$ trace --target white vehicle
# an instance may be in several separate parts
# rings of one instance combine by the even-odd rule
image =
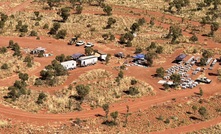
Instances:
[[[88,56],[80,57],[78,60],[79,65],[83,67],[85,66],[92,65],[96,64],[98,60],[98,57],[93,55],[92,56]]]
[[[93,43],[89,42],[84,46],[87,47],[93,47],[95,45]]]
[[[79,40],[76,44],[76,46],[81,46],[85,44],[85,42],[80,40],[80,42]]]
[[[212,82],[213,81],[205,77],[200,78],[196,79],[197,82],[200,82],[208,84]]]
[[[69,61],[61,62],[61,64],[65,69],[70,70],[77,68],[76,67],[76,61],[72,60]]]

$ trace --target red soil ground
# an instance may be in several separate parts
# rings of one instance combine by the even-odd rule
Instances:
[[[134,100],[128,99],[126,103],[118,103],[112,104],[110,110],[113,111],[125,112],[127,104],[130,108],[131,112],[136,111],[139,109],[146,109],[151,106],[157,104],[162,103],[173,98],[179,98],[188,96],[192,95],[196,92],[198,92],[198,88],[187,90],[167,92],[160,90],[160,85],[156,84],[158,80],[151,77],[151,75],[155,73],[156,67],[148,68],[149,69],[134,66],[129,68],[125,73],[129,76],[133,76],[148,83],[152,85],[156,92],[155,96],[148,97],[144,97]],[[44,69],[44,66],[49,64],[52,59],[54,59],[55,55],[62,54],[70,55],[74,53],[80,52],[84,52],[82,47],[77,48],[73,46],[66,45],[66,42],[45,37],[41,37],[41,40],[36,40],[33,38],[24,37],[26,38],[8,37],[0,37],[1,41],[1,46],[7,46],[9,40],[13,40],[19,43],[20,46],[24,48],[34,48],[40,46],[44,47],[50,52],[54,54],[54,57],[44,58],[36,58],[34,59],[42,65],[39,68],[29,72],[29,75],[39,75],[40,70]],[[38,124],[45,124],[54,122],[67,121],[71,118],[84,118],[93,117],[97,114],[104,114],[103,109],[99,108],[92,110],[62,114],[46,114],[38,113],[36,114],[23,111],[0,105],[0,114],[13,119],[19,120],[23,122],[30,122]],[[82,73],[92,69],[101,68],[109,70],[113,72],[110,67],[100,64],[99,64],[85,68],[79,68],[70,72],[70,75],[68,79],[64,84],[64,85],[53,88],[49,88],[33,89],[38,90],[43,90],[49,92],[54,91],[68,85]],[[181,127],[173,129],[169,129],[159,133],[178,133],[191,131],[196,130],[216,124],[221,122],[221,117],[208,121]],[[206,85],[200,86],[203,88],[205,97],[212,95],[220,92],[220,87],[215,79],[211,77],[214,81],[210,85]],[[125,7],[118,6],[114,6],[114,8],[122,8],[125,10],[133,10],[139,12],[147,12],[152,15],[162,15],[162,13],[129,8]],[[14,76],[9,79],[4,80],[0,80],[0,86],[6,86],[11,85],[17,78],[17,76]],[[23,3],[12,10],[8,14],[19,11],[24,10],[24,8],[30,4],[31,0],[30,0]],[[179,50],[170,56],[167,56],[167,61],[164,65],[165,67],[169,67],[173,58],[183,50]],[[209,45],[205,47],[214,48],[219,46],[209,39],[208,43]],[[140,16],[136,16],[124,14],[122,14],[119,12],[114,12],[114,14],[131,17],[140,18]],[[170,18],[177,21],[181,21],[181,19],[170,15],[166,15],[165,18]],[[165,28],[169,28],[169,24],[160,24]],[[199,41],[204,41],[205,37],[199,36]],[[198,22],[191,21],[191,24],[198,25]],[[84,11],[85,14],[90,12]],[[150,18],[146,18],[147,22]],[[110,51],[110,53],[114,53],[114,51]],[[184,35],[188,33],[184,33]]]

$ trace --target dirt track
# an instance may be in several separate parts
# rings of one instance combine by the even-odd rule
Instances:
[[[7,15],[10,15],[16,12],[22,11],[24,9],[28,6],[30,5],[33,0],[28,0],[19,5],[11,9],[10,12],[6,12]]]
[[[65,114],[35,114],[7,107],[0,105],[0,113],[6,116],[15,119],[13,118],[23,121],[33,122],[40,123],[45,123],[57,121],[57,122],[62,121],[67,121],[71,118],[83,118],[94,117],[96,113],[97,114],[104,114],[103,110],[99,108],[98,109],[86,111],[69,113]],[[198,88],[193,90],[175,91],[174,91],[170,93],[161,92],[161,93],[151,97],[145,97],[137,99],[133,102],[129,99],[127,104],[124,103],[112,104],[110,110],[113,111],[125,112],[126,108],[126,105],[129,105],[131,111],[136,111],[139,109],[145,109],[153,105],[162,103],[166,101],[170,100],[173,98],[180,98],[192,95],[195,93],[193,92],[198,92]],[[208,121],[190,125],[188,126],[184,126],[173,129],[169,129],[158,133],[176,133],[187,132],[211,126],[221,122],[221,117]],[[204,91],[204,94],[207,96],[212,95],[218,92],[221,92],[219,91],[219,87],[220,86],[212,84],[214,85],[208,85],[203,87]],[[102,66],[100,65],[95,67],[83,68],[79,71],[73,71],[70,77],[70,80],[66,81],[64,85],[67,85],[71,83],[73,79],[76,79],[76,76],[80,74],[81,70],[82,71],[90,70],[92,68],[96,68]],[[7,14],[10,14],[22,10],[27,6],[30,4],[31,0],[29,0],[16,7]],[[130,72],[126,75],[135,76],[140,76],[145,74],[140,70],[146,71],[146,69],[142,68],[142,69],[135,67],[130,67],[132,68],[128,68],[134,70],[139,69],[138,73],[135,74]],[[17,77],[15,76],[9,80],[1,81],[1,86],[3,86],[2,84],[6,85],[12,83]],[[41,67],[37,69],[30,72],[29,73],[33,75],[34,74],[38,74],[41,69],[48,63],[44,62],[41,66]],[[141,79],[148,82],[151,82],[147,79],[151,77],[150,75],[148,76],[143,76]],[[56,54],[61,53],[64,51],[66,52],[67,47],[61,51],[60,52],[56,52]],[[151,72],[155,71],[155,68],[151,68],[149,72]],[[23,44],[22,39],[16,39],[22,43]],[[56,88],[52,90],[55,90],[62,87],[56,87]],[[4,38],[5,41],[8,41],[7,38]],[[50,62],[51,59],[46,60]],[[55,43],[57,42],[53,41],[51,42]],[[77,75],[74,74],[77,73]],[[213,87],[213,89],[210,88]],[[67,52],[70,53],[72,52]],[[49,89],[44,89],[47,90]]]

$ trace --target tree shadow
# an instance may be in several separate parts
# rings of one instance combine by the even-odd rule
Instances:
[[[76,95],[70,95],[69,98],[72,98],[76,100],[77,101],[81,101],[82,98],[80,96]]]
[[[105,125],[110,126],[114,126],[118,124],[113,121],[105,120],[107,121],[103,121],[102,124]]]
[[[103,115],[99,114],[95,114],[95,117],[105,117]]]
[[[185,112],[188,114],[192,114],[193,113],[189,111]]]
[[[109,16],[104,13],[95,13],[94,15],[107,16]]]
[[[130,91],[127,90],[123,91],[125,94],[129,95],[129,92]]]
[[[195,95],[200,96],[201,96],[200,93],[196,92],[194,92]]]
[[[157,74],[152,74],[151,76],[155,78],[157,77]]]
[[[64,23],[64,21],[63,20],[59,20],[55,19],[51,21],[54,21],[52,22]]]
[[[192,120],[194,120],[203,121],[203,120],[194,116],[192,116],[188,117]]]

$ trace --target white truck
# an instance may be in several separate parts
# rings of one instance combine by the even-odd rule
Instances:
[[[98,57],[93,55],[92,56],[88,56],[80,57],[78,60],[78,64],[83,67],[85,66],[92,65],[96,64],[98,60]]]
[[[73,60],[71,60],[69,61],[61,62],[61,64],[65,69],[70,70],[75,69],[77,66],[77,62]]]

